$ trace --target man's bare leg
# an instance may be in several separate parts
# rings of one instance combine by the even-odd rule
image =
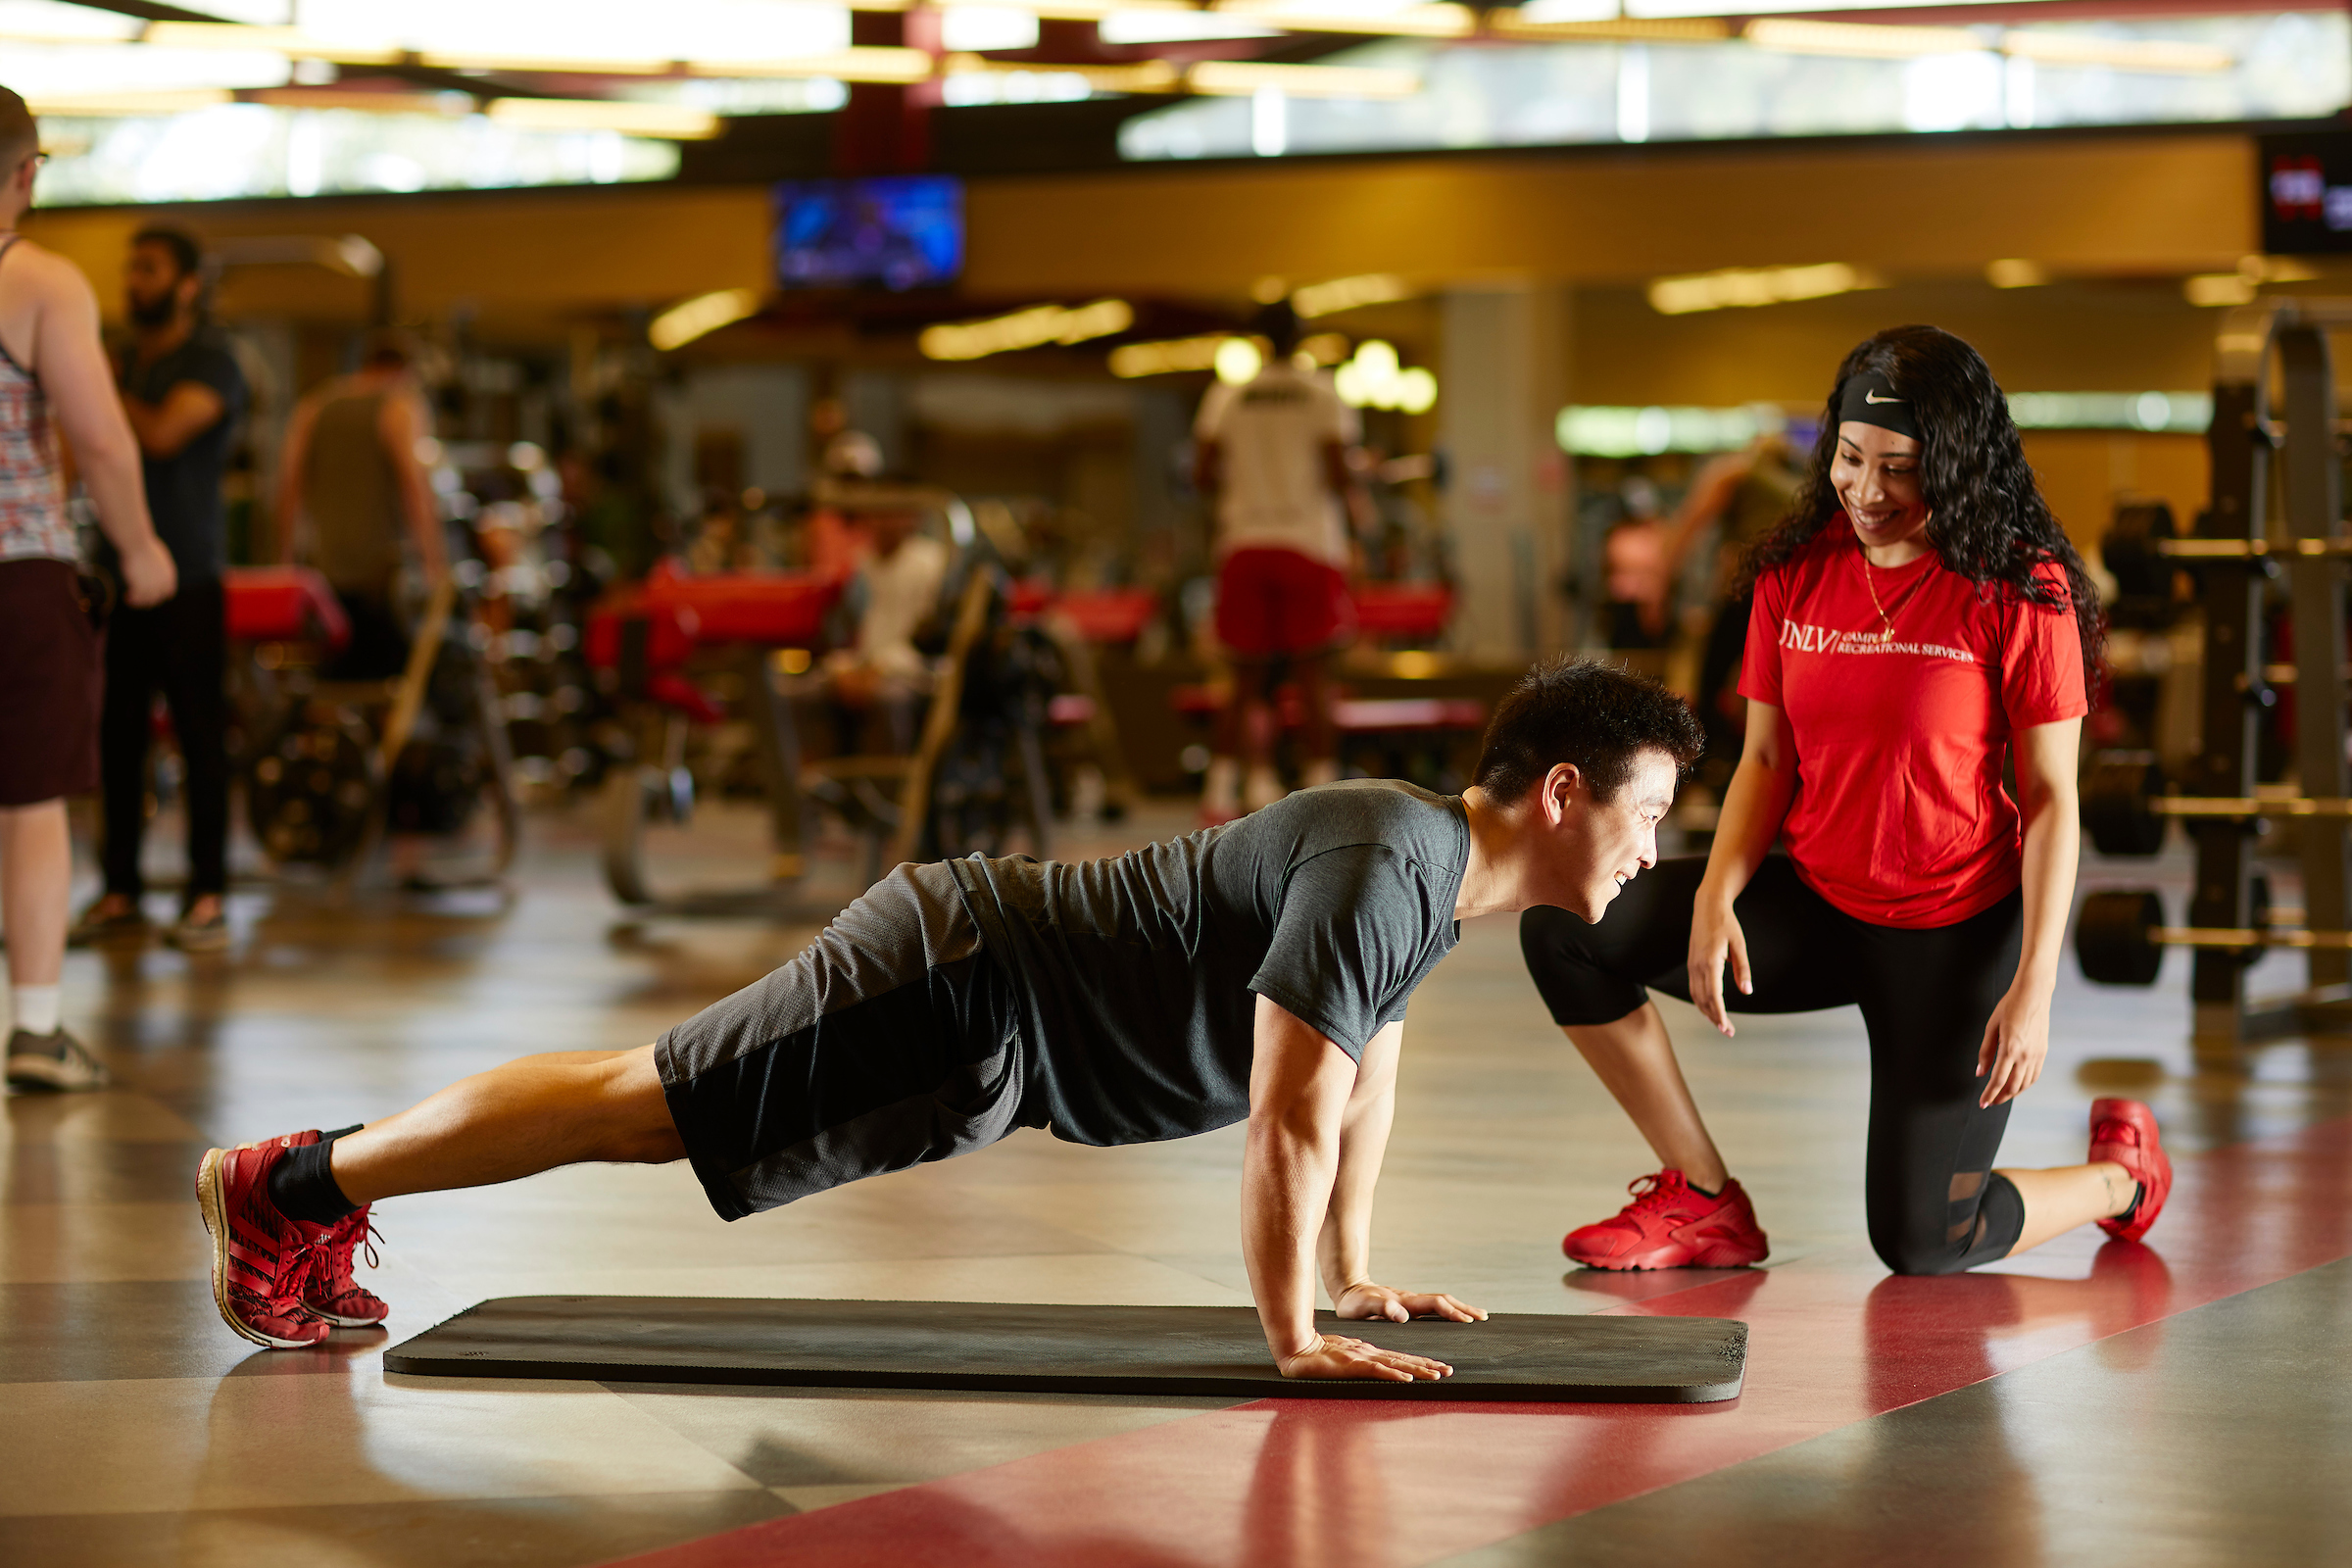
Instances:
[[[1661,1014],[1653,1002],[1646,1003],[1623,1018],[1609,1024],[1563,1026],[1563,1031],[1636,1125],[1664,1166],[1680,1170],[1688,1182],[1705,1191],[1721,1192],[1729,1172],[1703,1122],[1682,1073]]]
[[[590,1161],[664,1163],[684,1157],[685,1150],[672,1121],[650,1045],[630,1052],[551,1054],[524,1057],[462,1081],[410,1108],[335,1140],[329,1166],[336,1187],[355,1205],[400,1195],[498,1184],[568,1164]]]
[[[68,922],[72,858],[70,827],[63,799],[26,807],[0,809],[0,920],[6,924],[9,979],[16,986],[54,986],[60,982]]]

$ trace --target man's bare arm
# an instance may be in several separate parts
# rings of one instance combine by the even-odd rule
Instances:
[[[1394,1114],[1396,1077],[1401,1054],[1402,1022],[1384,1026],[1364,1048],[1354,1086],[1343,1115],[1339,1160],[1329,1209],[1317,1244],[1324,1287],[1339,1317],[1405,1321],[1418,1316],[1437,1316],[1458,1321],[1484,1320],[1488,1314],[1447,1295],[1400,1292],[1372,1282],[1370,1270],[1370,1226],[1376,1189]]]
[[[319,404],[317,393],[299,400],[292,411],[280,445],[273,523],[276,533],[277,556],[281,564],[293,565],[303,511],[303,480],[308,462],[308,450]]]
[[[97,301],[87,281],[72,264],[45,252],[23,246],[27,280],[40,292],[32,364],[72,451],[77,472],[97,511],[101,529],[116,548],[122,564],[125,597],[133,606],[151,606],[170,599],[176,590],[176,569],[153,528],[144,493],[138,447],[122,409],[100,336]]]
[[[151,458],[172,458],[220,420],[227,407],[218,391],[202,382],[182,381],[171,386],[161,401],[151,403],[126,393],[122,397],[124,413],[142,453]]]
[[[1321,1335],[1314,1324],[1315,1244],[1332,1202],[1346,1112],[1358,1076],[1356,1063],[1326,1036],[1264,997],[1256,999],[1248,1142],[1242,1187],[1244,1251],[1270,1352],[1286,1376],[1404,1381],[1445,1377],[1451,1369],[1439,1361],[1385,1350],[1346,1337]]]
[[[379,433],[385,445],[397,478],[404,515],[427,582],[436,584],[447,571],[447,553],[438,505],[416,448],[430,431],[421,398],[410,393],[389,395],[384,399]]]

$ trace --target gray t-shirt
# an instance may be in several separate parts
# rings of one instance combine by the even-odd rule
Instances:
[[[1255,995],[1277,1003],[1357,1057],[1379,1028],[1403,1017],[1411,992],[1459,938],[1453,911],[1471,844],[1461,802],[1396,781],[1362,780],[1303,791],[1235,822],[1110,858],[1078,864],[975,857],[950,862],[986,949],[1009,975],[1029,1051],[1021,1121],[1077,1144],[1117,1145],[1193,1136],[1247,1117]]]

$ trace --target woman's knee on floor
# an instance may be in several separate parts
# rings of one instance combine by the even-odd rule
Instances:
[[[1869,1232],[1874,1251],[1892,1273],[1909,1276],[1936,1276],[1954,1273],[2005,1256],[2023,1227],[2023,1203],[2014,1187],[2004,1178],[1991,1172],[1970,1171],[1954,1174],[1936,1191],[1871,1194]]]

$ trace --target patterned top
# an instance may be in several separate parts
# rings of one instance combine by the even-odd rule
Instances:
[[[74,531],[67,512],[61,465],[47,398],[37,378],[0,345],[0,561],[50,559],[72,563],[78,559]],[[0,246],[1,261],[20,236],[11,234]]]

